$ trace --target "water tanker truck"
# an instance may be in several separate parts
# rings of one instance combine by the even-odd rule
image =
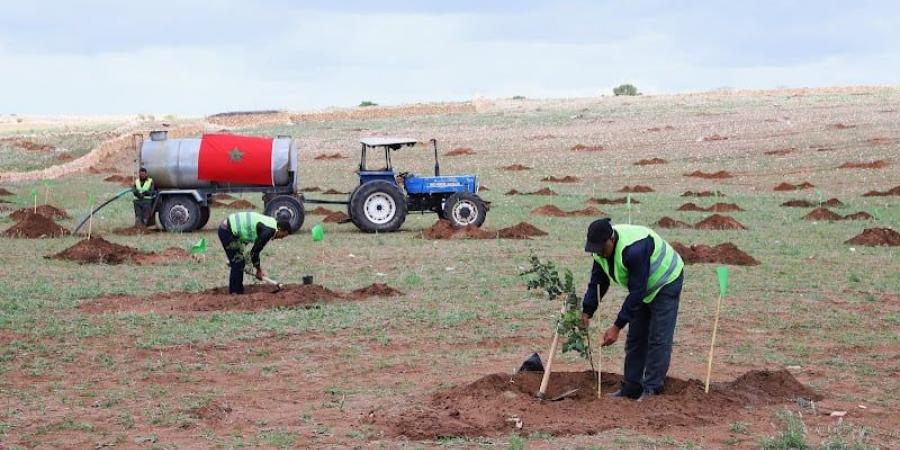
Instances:
[[[154,180],[159,193],[155,206],[160,225],[168,231],[191,232],[206,225],[210,214],[209,203],[212,195],[218,193],[262,193],[265,214],[288,221],[296,232],[304,222],[304,202],[347,205],[349,218],[360,230],[368,232],[388,232],[397,230],[404,222],[408,212],[432,212],[456,226],[481,226],[487,212],[487,205],[478,195],[479,183],[476,175],[441,175],[436,140],[430,140],[435,159],[434,176],[418,176],[407,172],[395,173],[390,153],[403,148],[422,147],[417,140],[402,138],[368,138],[361,141],[361,159],[358,171],[359,183],[347,201],[334,201],[307,199],[299,192],[298,149],[296,141],[289,136],[257,137],[228,134],[204,134],[201,138],[169,139],[165,131],[152,131],[148,140],[136,135],[135,146],[140,149],[138,162]],[[377,169],[367,167],[367,154],[377,150],[384,151],[385,164]]]

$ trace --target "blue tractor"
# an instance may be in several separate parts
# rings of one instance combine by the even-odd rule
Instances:
[[[361,140],[361,158],[358,170],[359,184],[350,195],[348,213],[353,223],[361,230],[368,232],[390,232],[400,228],[409,212],[432,212],[447,220],[455,227],[475,226],[479,227],[483,224],[487,211],[486,203],[478,196],[479,183],[477,175],[441,175],[436,139],[429,140],[435,156],[434,176],[420,176],[406,172],[395,173],[392,164],[391,155],[393,151],[416,146],[420,143],[416,139],[374,137]],[[384,166],[376,170],[367,165],[367,154],[383,148],[385,159]]]

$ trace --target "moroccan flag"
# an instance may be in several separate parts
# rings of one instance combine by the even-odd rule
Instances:
[[[204,134],[201,140],[198,165],[198,179],[227,184],[273,185],[272,166],[273,138],[243,136],[228,134]]]

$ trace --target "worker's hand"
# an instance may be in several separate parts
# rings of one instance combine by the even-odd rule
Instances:
[[[258,280],[262,280],[266,277],[266,273],[264,272],[262,268],[257,268],[255,276]]]
[[[618,338],[619,332],[619,328],[614,325],[612,325],[604,332],[603,337],[602,346],[608,346],[616,342]]]
[[[585,329],[587,329],[589,326],[591,318],[588,314],[583,312],[581,315],[581,321],[580,328]]]

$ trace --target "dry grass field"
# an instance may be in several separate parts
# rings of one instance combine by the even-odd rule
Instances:
[[[438,139],[442,154],[465,147],[460,156],[442,156],[442,173],[478,173],[491,207],[484,229],[495,230],[525,221],[549,233],[532,239],[429,240],[422,233],[436,221],[433,215],[411,215],[399,233],[363,235],[350,224],[325,223],[325,240],[313,243],[308,231],[324,217],[309,214],[300,233],[267,246],[262,262],[272,277],[293,284],[310,273],[318,284],[337,293],[288,291],[280,306],[207,302],[198,292],[227,285],[227,267],[213,227],[231,210],[215,208],[209,225],[199,233],[122,236],[113,231],[133,224],[130,201],[115,202],[95,217],[92,232],[112,242],[151,252],[188,247],[202,236],[210,241],[210,251],[198,258],[180,257],[144,264],[83,264],[46,258],[75,244],[81,237],[0,240],[0,448],[428,448],[793,448],[898,448],[900,438],[900,249],[893,246],[866,246],[844,243],[868,228],[900,228],[900,196],[863,196],[900,185],[900,88],[837,88],[554,100],[482,100],[471,104],[325,114],[279,114],[230,122],[233,132],[258,135],[289,134],[300,140],[302,186],[348,192],[355,186],[360,137],[376,135]],[[731,266],[731,286],[719,322],[714,375],[716,397],[664,397],[637,407],[626,400],[574,398],[542,404],[505,381],[532,352],[546,353],[558,305],[528,291],[520,275],[531,253],[573,270],[580,293],[588,278],[591,260],[583,251],[585,228],[595,216],[550,217],[531,213],[546,204],[568,211],[594,206],[615,221],[654,226],[664,216],[694,225],[713,212],[679,211],[689,201],[704,209],[717,201],[737,204],[741,211],[723,213],[747,229],[656,228],[665,239],[690,245],[731,243],[760,262],[754,266]],[[678,386],[696,387],[678,380],[703,380],[717,294],[715,264],[687,265],[670,375]],[[102,180],[112,174],[83,171],[52,180],[49,202],[73,217],[56,221],[70,230],[86,212],[89,193],[103,200],[123,187]],[[798,381],[816,394],[804,397],[752,391],[734,396],[728,383],[755,370]],[[10,182],[0,173],[0,187],[13,192],[0,203],[0,230],[15,226],[10,211],[31,205],[33,187],[44,201],[43,179]],[[116,136],[150,131],[147,122],[79,128],[79,155]],[[0,172],[45,168],[49,160],[0,141]],[[394,154],[396,169],[427,175],[434,165],[429,148],[414,147]],[[617,312],[625,291],[612,288],[591,327],[595,341]],[[872,217],[860,220],[805,220],[803,216],[833,197],[842,203],[830,209],[841,216],[864,212]],[[621,374],[623,339],[602,351],[603,371]],[[59,147],[74,146],[73,130],[53,128],[38,140]],[[589,198],[624,198],[623,186],[651,186],[652,192],[631,194],[634,204],[597,204]],[[350,295],[350,291],[380,282],[402,292],[390,297]],[[132,155],[122,152],[100,166],[130,177]],[[586,361],[564,354],[555,370],[574,373],[588,370]],[[172,126],[217,131],[226,124],[181,120]],[[34,133],[10,125],[0,133],[2,139],[30,138]],[[530,192],[548,188],[559,195],[504,195],[511,190]],[[721,197],[682,197],[685,191],[717,191]],[[781,183],[814,185],[802,190],[774,190]],[[788,200],[808,200],[810,207],[782,207]],[[578,177],[568,184],[540,180],[550,177]],[[345,196],[308,192],[310,198],[341,199]],[[838,168],[845,164],[871,164],[874,168]],[[261,209],[258,195],[244,197]],[[486,389],[491,379],[506,387]],[[635,165],[657,157],[664,163]],[[503,170],[518,163],[529,170]],[[316,159],[337,153],[347,158]]]

